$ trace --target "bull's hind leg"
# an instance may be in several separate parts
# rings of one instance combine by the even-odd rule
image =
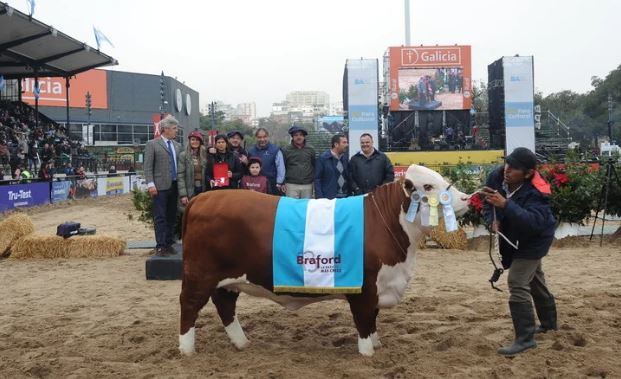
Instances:
[[[180,321],[179,349],[182,354],[187,355],[192,355],[195,351],[195,323],[199,312],[208,301],[214,290],[215,286],[205,283],[188,280],[184,278],[182,284],[182,290],[180,296],[180,304],[181,308]]]
[[[235,314],[236,307],[236,303],[239,293],[227,290],[219,287],[215,292],[212,298],[226,331],[228,336],[237,349],[241,350],[247,346],[249,342]]]
[[[379,311],[376,307],[375,311],[375,315],[373,319],[373,322],[371,330],[371,335],[370,335],[372,343],[374,349],[377,349],[382,347],[377,330],[376,324],[377,318]]]
[[[376,332],[375,321],[377,314],[377,296],[375,291],[369,291],[369,289],[363,289],[363,293],[358,295],[348,295],[347,297],[357,330],[359,334],[358,341],[358,345],[359,353],[366,356],[372,356],[374,353],[374,345],[371,334]]]

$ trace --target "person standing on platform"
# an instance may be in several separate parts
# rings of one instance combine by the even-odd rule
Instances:
[[[326,151],[319,156],[316,166],[314,183],[315,189],[315,195],[317,199],[324,198],[330,199],[347,197],[350,192],[350,181],[351,181],[346,153],[348,146],[348,141],[347,137],[341,134],[337,134],[332,137],[331,144],[331,149]]]
[[[355,154],[350,160],[349,164],[352,182],[351,181],[352,192],[357,195],[370,192],[380,185],[393,182],[394,180],[394,168],[389,158],[383,153],[374,148],[372,136],[367,133],[363,133],[360,138],[361,151]]]
[[[289,130],[292,139],[291,143],[283,149],[283,153],[285,165],[285,188],[286,196],[300,199],[305,198],[309,199],[313,197],[313,187],[315,164],[315,150],[310,146],[306,142],[307,131],[303,127],[293,126]]]
[[[276,195],[280,195],[284,192],[285,168],[283,155],[279,147],[269,142],[269,132],[264,128],[260,128],[255,131],[256,145],[248,150],[249,156],[260,158],[262,162],[261,175],[267,176],[270,186],[270,193]]]
[[[179,154],[178,165],[178,180],[177,184],[181,207],[185,209],[191,198],[205,191],[205,172],[207,164],[207,152],[204,143],[203,136],[200,131],[196,130],[188,135],[189,142],[186,148]]]
[[[144,171],[149,193],[153,200],[153,208],[156,244],[155,254],[159,256],[165,256],[176,253],[172,247],[174,242],[173,235],[175,228],[178,198],[177,179],[177,163],[181,145],[175,139],[177,135],[179,123],[173,116],[166,116],[160,123],[160,137],[148,141],[145,147],[144,166]]]

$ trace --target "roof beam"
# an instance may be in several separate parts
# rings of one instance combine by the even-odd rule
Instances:
[[[38,64],[36,60],[22,54],[20,54],[10,50],[6,51],[0,51],[0,55],[8,56],[14,59],[20,60],[28,63],[33,69],[38,68],[43,68],[49,71],[57,73],[60,76],[66,76],[68,73],[59,68],[52,65],[46,63]]]
[[[52,30],[47,30],[47,31],[15,40],[2,44],[0,44],[0,52],[2,52],[13,47],[15,47],[25,43],[28,42],[41,38],[52,34]]]
[[[76,49],[57,54],[36,60],[37,64],[41,64],[46,63],[65,57],[85,50],[85,46],[81,46],[81,47]]]

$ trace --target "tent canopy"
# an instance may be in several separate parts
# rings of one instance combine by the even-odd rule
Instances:
[[[7,3],[0,2],[0,74],[9,79],[15,79],[38,76],[63,77],[69,77],[92,68],[119,64],[115,59],[35,19],[11,7]]]

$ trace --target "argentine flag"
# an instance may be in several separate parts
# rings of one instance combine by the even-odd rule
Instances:
[[[364,253],[364,196],[357,196],[343,199],[319,199],[315,200],[281,197],[277,207],[273,238],[273,278],[274,292],[327,293],[360,293],[363,281]]]

